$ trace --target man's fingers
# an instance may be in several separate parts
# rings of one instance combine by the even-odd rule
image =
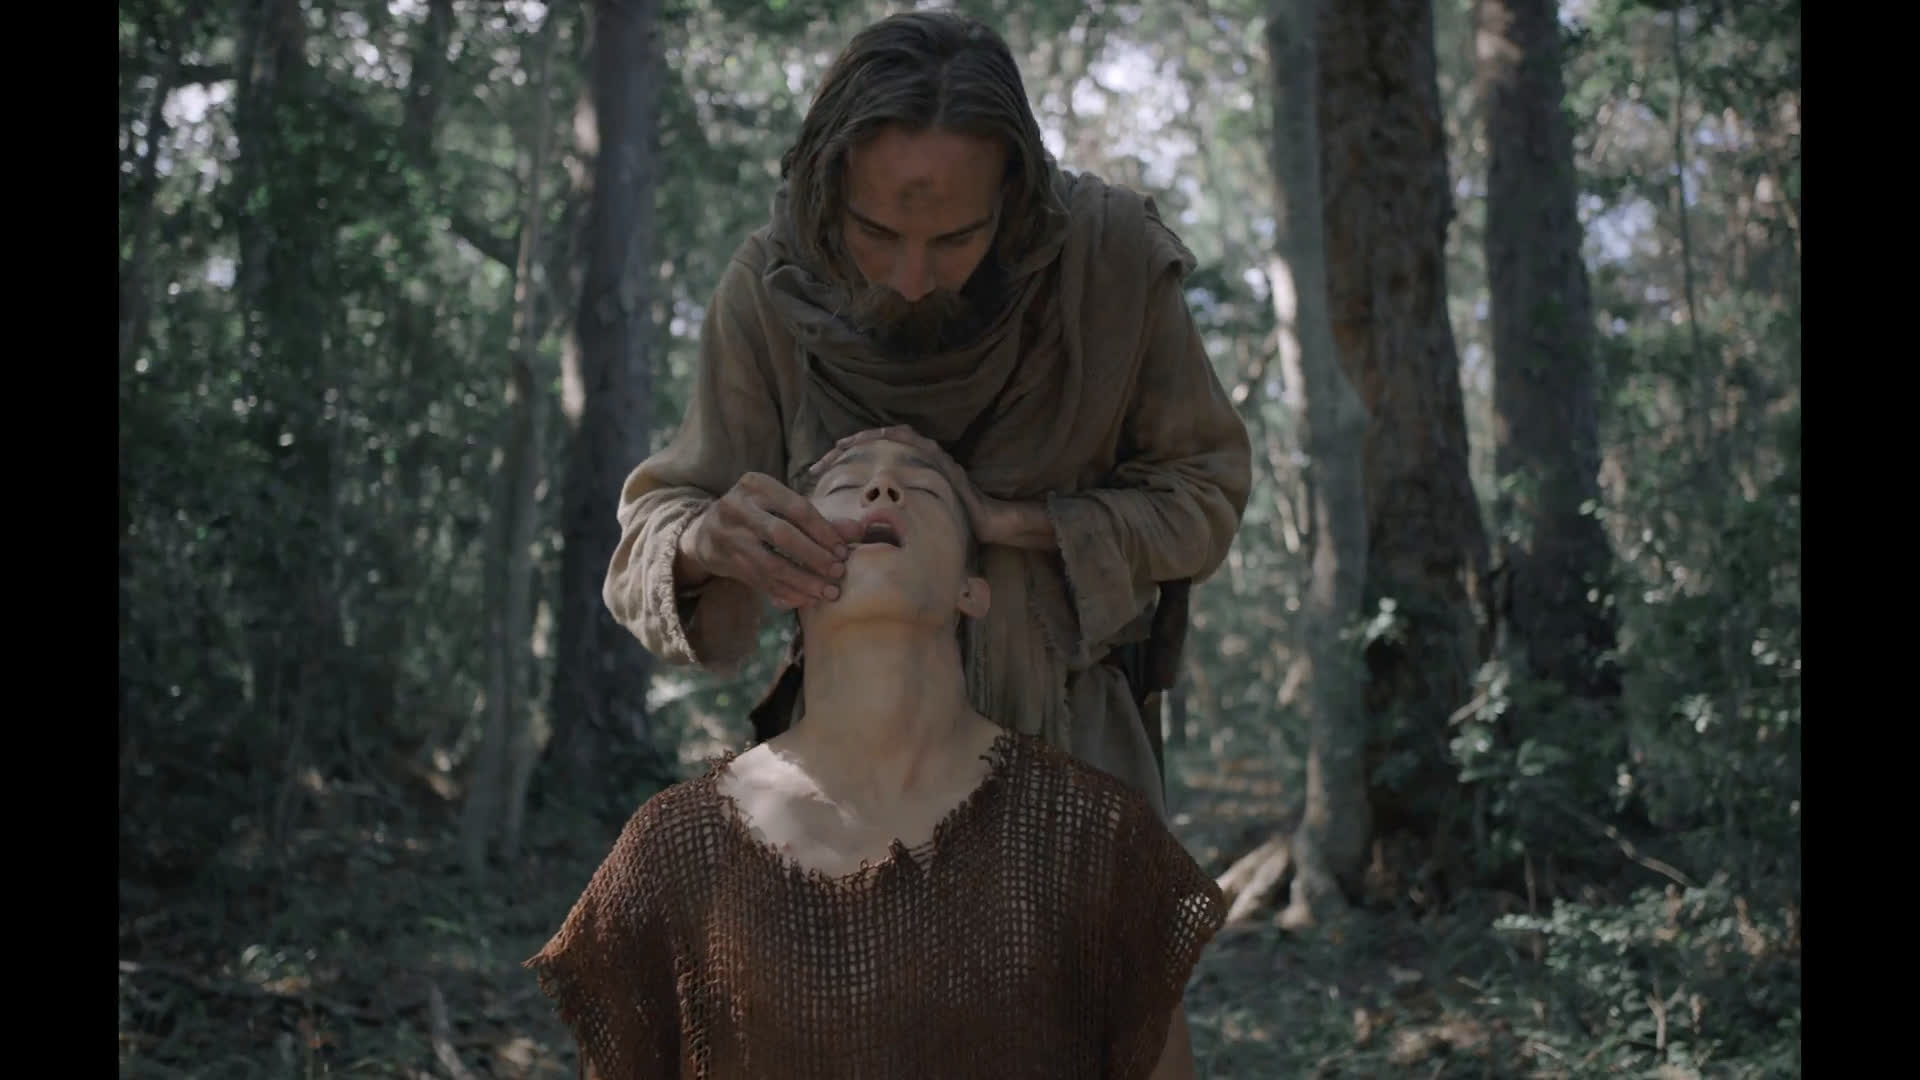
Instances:
[[[810,575],[773,553],[768,552],[755,563],[762,583],[761,590],[787,608],[797,608],[823,600],[837,597],[838,593],[834,586]]]
[[[855,437],[859,443],[882,440],[901,442],[916,446],[923,449],[931,447],[938,449],[933,443],[922,436],[909,425],[896,425],[863,432]]]
[[[857,445],[857,436],[852,436],[838,442],[809,467],[809,475],[817,476],[832,468],[847,452]]]
[[[758,520],[762,537],[787,554],[824,575],[847,553],[842,538],[811,503],[790,490],[783,488],[762,498],[760,508],[765,515]]]
[[[730,528],[743,529],[761,541],[771,543],[791,556],[814,562],[809,555],[823,553],[830,559],[842,559],[847,553],[841,538],[810,502],[786,486],[763,476],[752,474],[753,484],[744,486],[734,499],[724,500],[730,512],[727,521]],[[807,541],[795,544],[792,534],[777,534],[777,522],[785,522]],[[830,568],[823,563],[816,568],[825,574]],[[809,545],[820,550],[810,553]]]
[[[796,593],[782,592],[773,596],[773,606],[779,611],[797,611],[812,607],[820,603],[819,599]]]
[[[902,443],[911,446],[950,468],[958,468],[944,448],[935,441],[921,434],[909,425],[899,425],[862,433],[854,438],[861,442],[884,440]]]
[[[882,439],[900,439],[912,434],[910,426],[895,426],[867,429],[842,438],[810,468],[810,472],[817,474],[831,467],[834,462],[848,451],[864,443]]]
[[[836,444],[837,448],[844,449],[852,447],[864,442],[886,437],[888,432],[894,429],[890,427],[881,427],[863,430],[842,438]]]
[[[864,443],[880,440],[898,441],[912,445],[926,453],[934,454],[945,460],[950,460],[944,448],[933,440],[921,434],[909,425],[895,425],[884,427],[867,429],[841,438],[808,469],[810,474],[817,475],[829,469],[849,451]]]
[[[762,548],[751,557],[756,585],[772,602],[778,610],[794,610],[816,602],[815,587],[820,584],[774,552]]]
[[[837,563],[849,554],[845,543],[858,537],[844,536],[806,499],[795,494],[782,500],[783,505],[777,512],[779,516],[795,527]],[[827,568],[822,567],[820,572],[825,573]]]
[[[771,594],[778,588],[811,599],[821,599],[837,593],[834,580],[822,575],[814,573],[781,550],[764,542],[754,542],[752,551],[746,556],[761,590]],[[789,537],[798,538],[800,534],[789,527]]]
[[[888,437],[893,440],[913,445],[922,450],[937,455],[943,459],[947,458],[946,450],[933,440],[920,434],[909,427],[895,429],[895,434]]]
[[[788,521],[770,512],[761,520],[761,536],[774,551],[823,579],[831,579],[842,573],[840,561],[834,556],[831,548],[824,548],[811,537]],[[828,543],[837,546],[840,540],[836,537]]]

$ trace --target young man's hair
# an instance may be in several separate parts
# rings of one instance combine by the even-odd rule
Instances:
[[[999,140],[1006,146],[1007,156],[996,250],[1003,264],[1012,264],[1066,214],[1050,182],[1050,163],[1015,60],[1003,39],[984,23],[950,12],[913,12],[893,15],[859,32],[829,69],[804,120],[800,134],[781,160],[795,232],[804,256],[839,275],[849,276],[840,233],[847,151],[891,123],[915,132],[934,130]]]

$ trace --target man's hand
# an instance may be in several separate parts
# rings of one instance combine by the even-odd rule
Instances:
[[[847,453],[863,444],[883,440],[896,442],[912,447],[936,466],[945,476],[966,510],[978,541],[984,544],[1006,543],[1010,524],[1011,504],[985,495],[979,491],[965,471],[935,442],[920,435],[909,426],[898,425],[866,430],[841,439],[809,469],[812,476],[822,475]]]
[[[747,473],[723,496],[708,506],[681,534],[675,576],[683,587],[697,586],[711,576],[735,579],[770,597],[777,609],[794,609],[837,598],[849,542],[859,537],[857,523],[830,523],[808,501],[772,477],[759,473]]]

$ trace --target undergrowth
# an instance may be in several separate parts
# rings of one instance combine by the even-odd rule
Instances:
[[[535,819],[526,860],[477,884],[457,874],[451,804],[402,815],[377,805],[319,814],[330,825],[299,830],[275,853],[244,822],[190,874],[152,883],[152,860],[122,857],[118,1042],[121,1076],[174,1078],[457,1077],[556,1078],[572,1076],[573,1047],[521,963],[554,930],[613,837],[605,826]],[[1475,894],[1439,915],[1380,909],[1307,935],[1284,934],[1263,917],[1222,932],[1195,972],[1187,1002],[1201,1077],[1798,1077],[1801,972],[1797,911],[1748,899],[1718,880],[1698,890],[1645,890],[1619,902],[1542,904],[1534,913],[1512,896]],[[1176,832],[1217,873],[1284,796],[1286,784],[1257,762],[1212,762],[1200,750],[1175,779]]]

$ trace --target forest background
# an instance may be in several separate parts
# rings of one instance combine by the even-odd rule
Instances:
[[[1220,0],[978,3],[1019,55],[1048,146],[1065,164],[1150,192],[1200,260],[1188,296],[1218,372],[1254,436],[1256,488],[1227,566],[1197,589],[1181,684],[1162,702],[1173,824],[1236,905],[1188,992],[1202,1076],[1798,1076],[1800,1016],[1800,24],[1792,0]],[[573,1050],[520,963],[554,928],[622,821],[650,792],[746,739],[745,708],[768,683],[780,631],[731,679],[655,666],[599,601],[620,479],[671,434],[688,396],[705,303],[737,241],[764,221],[780,158],[832,53],[886,6],[782,0],[122,0],[119,21],[120,808],[119,1055],[122,1076],[569,1076]]]

